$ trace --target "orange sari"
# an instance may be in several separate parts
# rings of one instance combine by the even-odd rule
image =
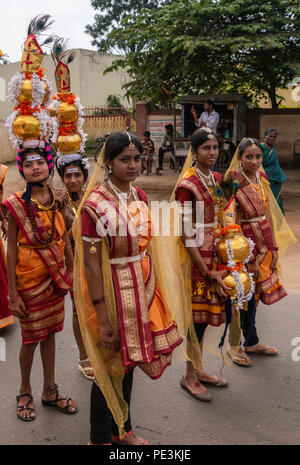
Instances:
[[[62,238],[65,231],[64,219],[60,211],[63,207],[62,201],[57,199],[56,204],[55,232],[52,243],[42,246],[34,237],[32,228],[29,218],[26,202],[20,198],[23,193],[17,193],[7,199],[4,203],[18,226],[18,246],[16,272],[18,292],[22,297],[29,313],[27,317],[20,320],[23,344],[35,343],[45,340],[51,333],[61,331],[64,323],[64,295],[70,290],[71,280],[65,267],[64,256],[64,242]],[[46,240],[51,230],[52,211],[35,211],[35,217],[37,233],[40,239]]]
[[[139,196],[142,216],[147,219],[142,235],[132,236],[127,228],[127,236],[121,236],[117,234],[110,234],[110,221],[115,214],[121,219],[122,214],[119,210],[116,196],[103,186],[99,186],[93,190],[82,208],[83,215],[82,222],[82,234],[89,236],[86,230],[90,228],[90,223],[98,225],[101,218],[105,215],[108,221],[104,236],[108,243],[118,313],[119,327],[119,340],[122,360],[126,373],[137,365],[152,379],[158,379],[171,362],[172,352],[182,341],[176,323],[168,320],[162,295],[155,281],[154,268],[151,257],[147,252],[147,246],[151,239],[151,220],[148,214],[145,194],[139,188],[137,191]],[[130,212],[137,226],[140,225],[141,220],[136,203],[132,202],[130,206]],[[110,206],[110,216],[105,209],[108,201]],[[100,237],[95,231],[91,237]],[[139,256],[140,259],[129,260]]]

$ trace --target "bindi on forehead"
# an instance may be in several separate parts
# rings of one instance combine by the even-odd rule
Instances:
[[[38,154],[34,154],[30,155],[27,155],[25,161],[34,161],[42,159],[40,158],[42,157]]]

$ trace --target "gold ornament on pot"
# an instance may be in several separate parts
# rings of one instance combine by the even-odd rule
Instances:
[[[246,270],[245,265],[252,255],[253,243],[243,236],[241,228],[236,222],[236,205],[234,195],[225,207],[223,211],[224,227],[220,232],[220,236],[215,243],[215,252],[217,260],[219,263],[218,269],[223,270],[227,270],[228,274],[223,279],[224,284],[231,289],[226,292],[232,301],[233,306],[239,309],[245,307],[245,303],[251,299],[254,289],[254,283],[252,277]]]
[[[56,120],[56,127],[52,139],[52,143],[57,146],[57,155],[60,156],[79,153],[83,153],[86,136],[82,130],[83,122],[83,109],[76,95],[71,92],[71,87],[70,72],[68,64],[72,62],[75,55],[68,50],[68,41],[58,37],[54,42],[51,54],[56,65],[55,74],[55,80],[57,88],[57,93],[53,96],[54,102],[51,108],[51,114]]]
[[[17,149],[23,140],[38,139],[45,139],[49,133],[49,125],[47,125],[48,116],[46,111],[50,95],[50,84],[44,76],[42,67],[40,68],[44,55],[41,47],[52,42],[54,37],[48,36],[40,46],[37,40],[38,36],[46,31],[53,22],[49,15],[40,15],[33,18],[30,22],[27,33],[27,38],[25,42],[21,62],[21,73],[16,73],[10,81],[8,85],[8,98],[15,104],[14,112],[7,119],[5,125],[8,131],[12,145]]]

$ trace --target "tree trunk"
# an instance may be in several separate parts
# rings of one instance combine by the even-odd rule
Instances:
[[[277,101],[276,90],[276,86],[274,84],[270,83],[270,87],[268,89],[268,94],[271,101],[272,109],[277,109],[279,104]]]

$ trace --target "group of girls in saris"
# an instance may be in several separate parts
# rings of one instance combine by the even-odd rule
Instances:
[[[219,326],[225,322],[225,304],[228,290],[223,281],[226,271],[219,271],[214,256],[215,229],[222,224],[222,210],[226,204],[221,175],[210,171],[218,156],[218,140],[210,129],[199,129],[192,135],[191,148],[195,165],[184,170],[175,189],[175,198],[180,203],[202,201],[204,206],[204,244],[191,246],[187,234],[181,236],[185,256],[190,260],[186,278],[191,286],[184,288],[183,280],[168,288],[179,276],[171,267],[183,261],[174,253],[168,255],[169,270],[162,269],[163,253],[168,251],[168,238],[153,237],[152,221],[146,194],[132,184],[141,170],[142,144],[136,136],[127,132],[111,134],[102,150],[87,189],[83,190],[87,175],[80,161],[56,167],[67,189],[66,193],[50,188],[47,182],[53,163],[47,144],[42,142],[34,146],[23,144],[18,153],[18,167],[27,183],[26,193],[16,193],[3,203],[9,212],[8,239],[8,274],[10,311],[21,320],[22,344],[20,355],[21,385],[17,398],[19,419],[30,421],[35,418],[30,382],[30,373],[35,347],[40,343],[44,374],[42,403],[70,414],[79,411],[76,402],[59,394],[54,375],[55,345],[54,334],[63,329],[64,311],[64,296],[71,290],[73,271],[73,253],[75,270],[72,294],[74,311],[73,328],[79,351],[79,366],[88,377],[94,379],[91,393],[90,444],[110,444],[114,441],[130,445],[148,444],[146,440],[135,435],[131,425],[130,404],[134,368],[138,366],[152,379],[158,379],[171,363],[173,350],[187,338],[187,348],[195,339],[197,347],[190,351],[185,375],[181,379],[181,386],[199,400],[209,401],[213,398],[205,386],[225,387],[226,381],[203,370],[201,357],[205,332],[208,325]],[[276,272],[277,251],[268,204],[268,180],[260,171],[263,151],[258,141],[247,138],[239,147],[240,169],[228,175],[225,192],[234,184],[243,232],[255,242],[252,260],[248,266],[256,281],[255,297],[270,305],[286,295]],[[276,354],[276,349],[259,342],[253,318],[250,325],[253,330],[249,339],[249,323],[241,310],[241,318],[233,321],[228,352],[236,363],[249,365],[250,361],[240,345],[241,330],[247,338],[246,352]],[[177,323],[179,309],[185,313],[183,320],[192,322],[182,332]],[[187,305],[181,305],[183,294],[187,295]]]

